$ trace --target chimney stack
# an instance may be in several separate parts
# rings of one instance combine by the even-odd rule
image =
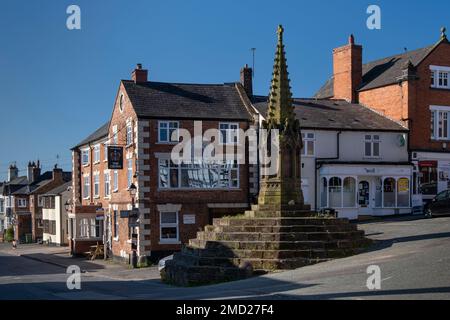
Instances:
[[[252,68],[249,68],[247,64],[240,70],[240,81],[246,92],[249,97],[251,97],[253,94],[253,89],[252,82],[253,72]]]
[[[137,84],[138,83],[146,83],[148,80],[148,70],[144,69],[142,69],[142,64],[138,63],[131,76],[133,81]]]
[[[57,167],[57,165],[55,165],[53,171],[52,180],[55,181],[63,182],[63,170]]]
[[[358,103],[358,90],[362,83],[362,46],[355,44],[355,39],[353,35],[349,36],[348,44],[342,47],[333,50],[333,67],[334,89],[334,99],[343,99],[354,103]]]
[[[38,160],[37,164],[37,166],[35,162],[29,162],[28,164],[27,171],[27,175],[28,183],[32,183],[36,181],[37,181],[41,174],[40,163]]]
[[[7,176],[8,182],[10,182],[18,177],[18,169],[15,164],[11,164],[9,167],[8,172],[8,178]]]

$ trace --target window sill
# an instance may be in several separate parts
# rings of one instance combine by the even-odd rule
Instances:
[[[128,144],[124,147],[127,149],[132,148],[130,147],[134,147],[134,143],[130,143],[132,144]]]
[[[161,245],[177,245],[181,244],[181,241],[175,240],[172,241],[168,240],[160,240],[159,243]]]
[[[157,142],[156,145],[176,145],[180,142],[178,141],[174,142]]]
[[[450,87],[442,87],[430,86],[431,91],[432,90],[443,91],[450,91]]]
[[[100,161],[96,161],[92,164],[96,165],[100,164]]]
[[[367,157],[367,156],[362,159],[367,160],[380,160],[378,161],[382,160],[382,157]]]
[[[119,242],[119,237],[115,237],[114,236],[113,241],[118,242]]]
[[[90,166],[89,162],[88,164],[82,164],[83,167],[89,167]]]

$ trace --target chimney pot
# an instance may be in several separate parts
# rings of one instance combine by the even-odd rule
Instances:
[[[355,39],[353,34],[352,33],[349,37],[349,44],[353,44],[351,45],[355,44]]]

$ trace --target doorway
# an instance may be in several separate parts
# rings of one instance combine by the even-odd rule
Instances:
[[[372,204],[371,201],[371,197],[370,182],[367,180],[363,180],[359,182],[358,187],[358,205],[360,209],[359,213],[362,214],[370,214],[372,210],[371,209]]]

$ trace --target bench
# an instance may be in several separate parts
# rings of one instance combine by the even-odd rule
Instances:
[[[89,251],[87,252],[85,252],[85,254],[89,260],[93,261],[99,257],[103,257],[104,255],[104,248],[102,244],[97,243],[97,245],[91,246]]]

